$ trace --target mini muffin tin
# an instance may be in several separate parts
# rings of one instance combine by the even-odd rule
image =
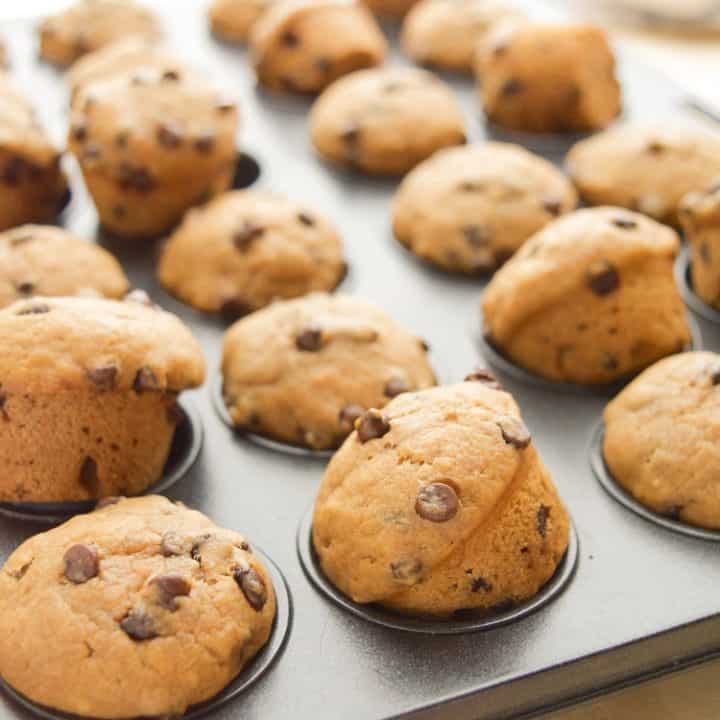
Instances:
[[[156,302],[186,320],[203,346],[208,364],[208,380],[202,388],[185,394],[199,409],[205,431],[204,448],[193,469],[166,494],[210,515],[219,525],[237,529],[268,552],[285,574],[296,615],[286,645],[271,669],[231,702],[205,710],[213,720],[287,718],[315,720],[404,718],[470,720],[516,717],[558,707],[720,654],[720,560],[718,544],[678,533],[644,519],[608,495],[592,474],[589,446],[608,397],[564,392],[525,382],[499,367],[499,377],[518,401],[537,448],[571,514],[579,540],[577,567],[569,584],[547,604],[524,617],[477,632],[451,634],[417,633],[373,623],[331,600],[306,577],[298,556],[297,531],[316,493],[327,458],[286,453],[238,437],[214,409],[224,323],[218,318],[199,314],[165,294],[153,278],[157,246],[111,240],[97,233],[97,218],[72,159],[68,158],[74,194],[61,222],[84,237],[97,240],[117,255],[134,285],[146,289]],[[206,1],[147,1],[161,12],[169,43],[185,59],[207,69],[239,96],[243,118],[240,146],[246,156],[241,177],[252,178],[255,160],[261,173],[254,187],[281,192],[335,220],[343,236],[352,279],[349,292],[376,301],[409,330],[428,340],[444,381],[459,381],[483,359],[477,345],[479,302],[486,278],[449,276],[413,259],[391,236],[390,202],[398,181],[367,178],[335,170],[315,158],[307,134],[308,98],[271,94],[255,86],[246,51],[218,43],[206,32]],[[18,22],[0,28],[8,42],[15,80],[31,99],[58,142],[67,128],[67,97],[61,73],[36,61],[32,25]],[[690,117],[681,91],[645,68],[625,58],[620,66],[628,120]],[[472,80],[443,75],[459,94],[471,141],[486,137]],[[19,518],[0,518],[0,553],[4,559],[22,540],[43,528]],[[0,720],[33,717],[6,693],[0,693]],[[720,327],[699,318],[705,348],[720,350]],[[389,62],[404,62],[395,49]],[[305,535],[300,551],[309,551]]]

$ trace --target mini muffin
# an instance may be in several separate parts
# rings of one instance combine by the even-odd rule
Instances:
[[[95,203],[102,226],[115,235],[131,238],[155,237],[171,229],[191,205],[199,204],[224,191],[231,185],[236,157],[235,135],[238,127],[238,112],[235,104],[221,97],[204,78],[191,71],[164,70],[159,67],[146,66],[85,85],[74,99],[68,145],[78,159],[89,191]]]
[[[646,370],[607,405],[604,414],[605,427],[603,451],[606,464],[614,480],[644,506],[663,515],[709,529],[720,530],[720,370],[720,355],[707,352],[691,352],[666,358]]]
[[[250,48],[258,81],[267,88],[304,93],[315,93],[322,90],[336,79],[353,71],[382,64],[386,51],[386,41],[376,21],[364,5],[353,0],[283,0],[272,6],[253,27],[250,37]]]
[[[494,24],[501,21],[524,21],[525,14],[504,0],[423,0],[411,8],[403,23],[401,38],[402,47],[407,55],[418,63],[442,69],[467,73],[472,73],[476,48]]]
[[[247,42],[252,27],[259,18],[277,0],[213,0],[208,11],[210,26],[213,33],[221,40],[232,43],[243,44]]]
[[[218,527],[204,515],[159,496],[121,500],[29,538],[12,553],[0,574],[0,673],[5,681],[31,701],[64,713],[94,718],[181,717],[187,707],[209,699],[230,683],[268,641],[277,604],[269,575],[241,534]]]
[[[488,341],[519,366],[548,379],[586,384],[610,383],[638,371],[665,356],[682,350],[691,340],[685,309],[674,279],[673,264],[680,242],[676,232],[639,214],[613,207],[579,210],[553,222],[530,239],[490,281],[483,298],[484,331]]]
[[[36,502],[79,501],[120,494],[131,495],[140,493],[161,477],[179,416],[176,400],[182,390],[200,385],[204,378],[204,362],[200,348],[188,330],[175,316],[131,298],[125,302],[92,298],[37,298],[19,301],[0,311],[0,420],[3,430],[0,436],[0,465],[5,469],[0,480],[0,500],[4,502]]]
[[[549,162],[515,145],[489,142],[439,151],[414,169],[404,178],[393,200],[393,227],[396,238],[419,257],[451,272],[487,272],[495,269],[504,262],[533,234],[555,218],[574,209],[578,199],[571,183]]]
[[[150,38],[157,37],[160,32],[156,18],[144,7],[133,0],[77,0],[71,7],[59,13],[46,18],[39,26],[40,46],[40,56],[46,61],[59,66],[68,66],[84,55],[128,37],[139,36]]]
[[[641,212],[659,221],[679,227],[680,223],[678,212],[680,201],[690,191],[703,190],[720,179],[720,135],[695,128],[675,125],[651,126],[628,124],[619,126],[576,144],[567,155],[566,166],[583,199],[590,205],[612,204]]]
[[[131,37],[88,54],[76,62],[68,73],[66,78],[71,98],[75,97],[79,90],[86,85],[147,66],[158,69],[163,73],[182,73],[186,67],[171,52],[150,40],[142,37]]]
[[[83,241],[58,227],[26,225],[0,234],[0,307],[4,307],[18,300],[37,295],[50,297],[80,295],[121,299],[129,290],[128,281],[118,261],[108,252],[96,244]]]
[[[239,321],[228,330],[224,338],[222,367],[224,400],[234,424],[239,428],[283,442],[317,449],[336,448],[352,429],[355,420],[369,408],[382,407],[391,398],[404,392],[434,386],[434,375],[426,356],[426,345],[391,319],[378,306],[352,297],[312,294],[300,299],[278,302]]]
[[[392,20],[400,20],[419,0],[363,0],[364,4],[376,15],[382,18]]]
[[[401,175],[441,148],[462,144],[466,139],[461,109],[450,88],[435,76],[425,71],[411,68],[393,67],[392,68],[358,71],[333,83],[314,103],[310,116],[311,139],[317,151],[323,158],[339,165],[374,175]]]
[[[184,302],[202,311],[222,314],[230,320],[254,311],[280,298],[293,298],[315,291],[332,291],[344,277],[346,270],[340,237],[334,226],[323,217],[279,195],[261,191],[236,191],[222,195],[204,207],[190,211],[164,247],[158,266],[158,279],[166,290]]]
[[[15,88],[7,75],[0,71],[0,90],[3,100],[0,110],[0,231],[29,222],[49,222],[56,218],[68,198],[68,185],[60,165],[61,155],[51,142],[39,123],[32,107]]]
[[[615,60],[605,32],[593,26],[558,26],[520,23],[511,30],[504,26],[497,34],[491,32],[478,51],[476,62],[476,74],[481,83],[480,92],[486,116],[497,125],[514,130],[541,133],[586,132],[603,129],[617,117],[621,110],[621,89],[615,75]]]
[[[690,259],[693,291],[708,304],[720,310],[720,184],[716,184],[704,192],[694,192],[687,195],[680,204],[680,220],[690,247]]]
[[[375,603],[405,614],[444,617],[466,610],[491,612],[508,609],[533,597],[556,571],[569,543],[569,518],[536,451],[513,398],[484,372],[474,381],[401,395],[381,410],[370,410],[357,420],[355,429],[329,463],[316,500],[313,519],[313,544],[324,574],[340,590],[356,603]]]

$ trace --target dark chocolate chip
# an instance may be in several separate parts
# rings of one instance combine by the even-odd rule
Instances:
[[[420,339],[419,341],[421,349],[425,352],[429,352],[431,348],[430,349],[430,344],[425,340],[424,339]]]
[[[4,393],[0,393],[0,415],[2,415],[4,421],[9,421],[10,419],[7,409],[6,404],[7,406],[7,397]]]
[[[309,214],[305,212],[300,212],[297,214],[297,218],[300,223],[306,226],[311,227],[315,226],[315,219]]]
[[[348,433],[354,430],[355,422],[365,413],[366,409],[359,405],[355,404],[350,404],[345,406],[340,410],[339,417],[339,421],[342,429]]]
[[[86,456],[82,463],[79,473],[79,482],[88,492],[92,497],[96,497],[98,493],[99,481],[98,482],[97,463],[91,456]]]
[[[185,542],[182,536],[180,536],[176,531],[166,531],[162,537],[160,546],[161,552],[165,557],[178,556],[184,554],[185,550]]]
[[[33,293],[35,289],[35,284],[31,282],[27,281],[17,284],[17,291],[24,295],[29,295]]]
[[[79,142],[83,142],[87,139],[88,135],[87,127],[81,124],[72,127],[71,132],[74,139]]]
[[[603,353],[603,355],[601,363],[603,368],[608,371],[614,371],[618,369],[619,365],[619,361],[617,357],[609,353]]]
[[[151,299],[146,291],[138,288],[136,288],[126,294],[123,299],[126,302],[133,302],[149,307],[154,308],[155,306]]]
[[[228,114],[236,110],[236,104],[229,100],[221,100],[217,102],[216,107],[217,111],[222,114]]]
[[[144,367],[136,372],[133,384],[133,390],[139,394],[150,391],[157,391],[159,388],[159,383],[152,369],[148,367]]]
[[[161,79],[166,82],[176,82],[180,80],[180,73],[176,70],[170,69],[163,72]]]
[[[219,312],[226,321],[232,321],[253,311],[248,305],[239,298],[231,298],[224,299]]]
[[[322,329],[316,326],[307,326],[301,330],[295,339],[295,344],[298,350],[308,352],[318,352],[322,347]]]
[[[713,371],[711,375],[711,379],[712,385],[719,385],[720,383],[720,368],[718,368]]]
[[[518,449],[524,449],[531,443],[531,437],[529,431],[523,422],[518,419],[510,417],[506,417],[496,423],[500,429],[503,439],[506,443]]]
[[[508,79],[502,86],[500,92],[505,97],[509,97],[517,95],[523,92],[525,88],[523,83],[516,79]]]
[[[134,166],[127,163],[123,163],[118,167],[117,180],[120,188],[127,191],[132,190],[143,193],[151,192],[155,187],[155,182],[149,171],[145,167]]]
[[[397,377],[389,379],[384,388],[384,394],[386,397],[393,398],[401,394],[409,391],[409,384],[402,378]]]
[[[612,293],[618,289],[620,284],[620,279],[619,274],[615,267],[610,263],[604,260],[600,260],[591,264],[586,273],[586,282],[591,291],[596,295],[601,296],[605,296]]]
[[[175,128],[166,124],[162,124],[157,128],[156,136],[158,143],[163,147],[169,149],[177,148],[182,143],[182,134]]]
[[[381,438],[390,431],[390,424],[386,417],[378,410],[371,409],[366,412],[357,423],[357,432],[358,440],[363,444],[374,439]]]
[[[345,145],[348,146],[349,152],[354,153],[357,144],[360,138],[360,129],[357,125],[353,124],[348,126],[340,132],[340,138]]]
[[[616,216],[618,217],[613,218],[612,223],[619,228],[628,230],[637,228],[637,223],[634,219],[620,216]]]
[[[423,564],[418,560],[401,560],[396,562],[390,563],[390,570],[393,578],[404,583],[413,583],[417,581],[423,570]]]
[[[660,154],[664,151],[665,147],[661,141],[655,140],[651,140],[647,146],[647,152],[651,154],[656,155]]]
[[[247,250],[255,239],[261,236],[265,232],[264,228],[247,219],[239,229],[235,231],[232,237],[232,241],[236,249],[243,251]]]
[[[298,35],[293,30],[288,30],[281,34],[279,40],[281,45],[285,47],[295,47],[299,45],[300,39]]]
[[[562,208],[562,204],[560,200],[555,199],[551,198],[543,201],[543,207],[545,211],[551,215],[556,216],[560,214]]]
[[[236,568],[233,572],[233,576],[250,606],[257,611],[261,611],[267,600],[267,591],[263,580],[253,568],[244,569],[240,568]]]
[[[475,225],[463,227],[462,231],[465,239],[472,247],[486,247],[491,238],[491,232],[487,227]]]
[[[123,149],[127,148],[130,136],[129,131],[120,131],[115,137],[115,146],[119,149]]]
[[[106,507],[114,505],[118,503],[122,500],[124,496],[108,496],[98,500],[95,506],[94,510],[99,510]]]
[[[101,391],[113,390],[118,371],[116,365],[105,365],[90,370],[86,370],[86,377]]]
[[[24,306],[17,311],[16,315],[20,316],[33,315],[46,314],[51,310],[50,306],[44,303],[32,303]]]
[[[64,574],[67,579],[73,583],[78,584],[84,583],[98,575],[99,571],[99,562],[97,550],[91,546],[83,544],[75,544],[66,551],[63,558],[64,566]]]
[[[159,603],[164,607],[174,612],[177,607],[175,598],[179,597],[188,596],[191,590],[191,582],[184,576],[178,573],[170,572],[154,577],[150,583],[158,587]]]
[[[456,492],[451,486],[441,482],[435,482],[424,486],[418,492],[415,505],[415,511],[422,518],[434,522],[445,522],[453,518],[458,512],[459,504]]]
[[[141,612],[131,610],[120,622],[120,627],[132,640],[141,641],[148,640],[157,637],[157,632],[151,617]]]
[[[200,551],[201,547],[206,541],[210,539],[210,534],[206,533],[199,536],[194,539],[190,552],[190,555],[192,559],[201,564],[202,564],[202,557]]]
[[[479,382],[488,386],[494,389],[501,390],[503,389],[501,384],[490,370],[483,368],[477,368],[463,379],[467,382]]]
[[[551,511],[551,507],[540,504],[536,516],[536,528],[539,535],[544,538],[546,536],[547,522]]]
[[[211,152],[215,145],[215,139],[214,135],[208,133],[197,137],[193,142],[194,149],[198,152],[206,154]]]
[[[471,592],[476,593],[482,590],[486,592],[490,592],[494,586],[481,576],[475,577],[477,578],[472,578],[470,587]]]

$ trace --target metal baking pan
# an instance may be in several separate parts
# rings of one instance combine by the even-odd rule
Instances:
[[[590,464],[591,440],[607,398],[590,394],[562,393],[501,377],[520,404],[537,447],[571,513],[579,538],[579,562],[573,579],[554,601],[517,621],[485,631],[451,635],[418,634],[370,623],[325,598],[306,578],[297,555],[296,535],[321,479],[327,458],[287,454],[249,441],[228,428],[213,407],[212,384],[219,362],[223,324],[179,304],[160,289],[153,276],[155,248],[97,238],[120,258],[134,285],[145,288],[158,303],[184,318],[205,348],[210,378],[203,388],[188,394],[202,416],[205,432],[204,448],[192,470],[167,493],[210,515],[218,524],[242,531],[280,566],[289,584],[295,617],[285,650],[268,672],[238,698],[210,712],[212,720],[287,718],[314,720],[407,718],[467,720],[518,717],[558,707],[720,654],[720,560],[718,544],[678,534],[642,518],[613,499],[593,477]],[[282,192],[327,214],[341,229],[351,270],[350,291],[380,303],[398,321],[431,343],[434,360],[444,380],[459,380],[482,359],[475,339],[483,280],[444,275],[415,260],[392,239],[389,208],[396,181],[369,179],[335,171],[315,159],[306,134],[307,98],[271,95],[257,88],[244,51],[216,43],[206,31],[205,2],[165,1],[163,15],[172,47],[237,91],[244,120],[240,146],[257,160],[262,171],[256,186]],[[43,119],[60,141],[65,132],[67,100],[61,74],[37,62],[31,24],[20,22],[0,28],[10,47],[16,81],[31,96]],[[661,77],[625,59],[621,64],[627,117],[653,119],[686,114],[682,93]],[[97,237],[96,215],[73,169],[73,199],[63,218],[64,225],[88,239]],[[461,97],[471,140],[484,138],[483,122],[471,81],[447,77]],[[39,530],[37,523],[0,517],[0,549],[3,559],[24,539]],[[32,716],[3,692],[0,696],[0,720]],[[719,327],[697,317],[707,349],[720,349]]]

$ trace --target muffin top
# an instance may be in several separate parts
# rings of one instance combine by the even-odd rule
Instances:
[[[145,8],[132,0],[78,0],[73,5],[64,11],[48,17],[40,24],[39,29],[41,35],[43,56],[49,61],[62,65],[69,65],[77,58],[126,37],[135,36],[156,37],[160,31],[155,17]]]
[[[132,293],[124,302],[97,298],[52,298],[40,297],[18,301],[0,311],[0,335],[3,345],[0,361],[1,390],[11,393],[24,392],[50,393],[94,385],[100,389],[145,391],[156,390],[175,392],[200,385],[204,379],[204,359],[199,345],[185,325],[176,317],[151,304],[143,293]]]
[[[247,40],[250,30],[261,14],[277,0],[212,0],[208,11],[211,28],[214,33],[228,42],[243,43]]]
[[[356,422],[356,428],[329,463],[316,500],[315,523],[322,513],[325,532],[332,532],[332,544],[320,550],[331,566],[334,558],[342,557],[344,566],[373,585],[378,600],[399,591],[396,579],[406,568],[392,566],[407,558],[427,569],[437,565],[482,526],[515,481],[528,454],[534,454],[529,433],[511,396],[491,382],[468,382],[399,395],[381,410],[369,410]],[[362,532],[347,531],[362,527]]]
[[[605,429],[604,456],[614,479],[641,502],[657,512],[696,525],[720,530],[720,355],[708,352],[688,352],[663,359],[647,369],[608,404],[604,412]]]
[[[63,229],[51,226],[25,225],[0,234],[0,308],[8,305],[16,300],[36,295],[47,296],[96,295],[117,299],[122,298],[129,290],[128,281],[119,263],[111,254],[96,244],[83,241]]]
[[[703,190],[720,179],[720,136],[697,128],[670,124],[661,125],[623,124],[576,144],[566,157],[566,168],[583,196],[590,204],[608,204],[619,205],[639,211],[663,222],[678,225],[678,206],[687,192]]]
[[[80,715],[109,718],[172,715],[181,716],[187,706],[212,697],[231,680],[268,639],[276,609],[274,592],[268,573],[241,534],[218,527],[204,515],[157,495],[118,501],[32,537],[13,552],[0,573],[0,672],[5,680],[28,698],[47,706]]]
[[[336,447],[350,431],[356,418],[368,408],[381,406],[400,393],[434,385],[434,377],[423,342],[402,328],[374,304],[349,296],[332,296],[316,293],[297,300],[278,302],[237,322],[226,333],[223,352],[224,397],[234,423],[243,428],[287,442],[317,448]]]

